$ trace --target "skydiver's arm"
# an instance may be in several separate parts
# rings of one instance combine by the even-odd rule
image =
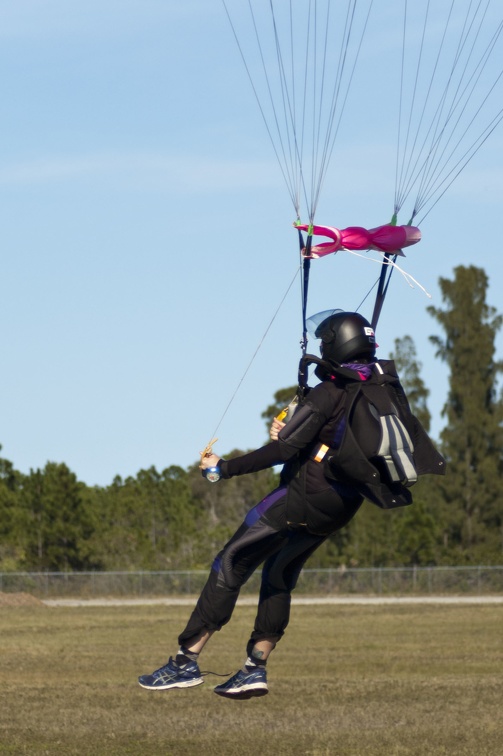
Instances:
[[[307,401],[297,410],[292,418],[279,433],[278,439],[282,459],[286,461],[292,458],[295,454],[308,446],[317,439],[320,431],[331,416],[334,409],[334,404],[337,400],[337,395],[333,394],[332,387],[327,383],[321,383],[310,391]]]
[[[202,458],[199,466],[201,470],[218,467],[223,478],[229,478],[237,475],[241,475],[262,470],[283,463],[280,454],[278,440],[256,450],[230,460],[225,460],[214,454],[207,455]]]
[[[319,432],[330,416],[333,409],[333,396],[320,384],[310,392],[308,401],[297,410],[292,418],[279,432],[278,439],[256,450],[230,460],[219,460],[219,466],[222,477],[227,478],[254,472],[287,462],[291,459],[301,450],[310,444],[316,439]]]
[[[281,459],[279,441],[274,441],[256,450],[229,460],[220,459],[219,464],[220,471],[223,478],[229,478],[237,475],[241,475],[259,471],[276,465],[281,464],[286,460]]]

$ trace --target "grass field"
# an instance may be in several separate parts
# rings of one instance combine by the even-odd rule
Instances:
[[[499,606],[421,606],[410,607],[294,606],[289,630],[269,662],[269,696],[247,701],[229,701],[213,694],[212,689],[222,678],[207,676],[205,684],[194,689],[164,692],[146,692],[135,683],[138,674],[152,671],[176,651],[176,636],[189,614],[184,607],[119,607],[97,608],[1,607],[0,612],[0,754],[158,755],[251,756],[285,755],[326,756],[441,756],[503,756],[503,608]],[[254,615],[253,607],[238,607],[231,623],[213,638],[201,660],[201,669],[233,674],[243,661],[245,644]]]

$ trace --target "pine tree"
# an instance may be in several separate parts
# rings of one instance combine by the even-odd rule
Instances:
[[[24,554],[23,543],[23,537],[26,527],[19,505],[19,491],[21,483],[22,475],[14,469],[13,463],[0,457],[0,571],[20,569],[23,565]]]
[[[421,363],[417,361],[417,354],[415,345],[413,340],[409,335],[402,338],[396,338],[394,342],[394,351],[393,356],[400,379],[408,398],[412,411],[417,417],[427,432],[430,428],[431,416],[427,406],[427,401],[430,391],[426,387],[421,377]]]
[[[445,309],[429,307],[428,311],[444,329],[445,337],[433,336],[431,340],[437,348],[437,354],[450,368],[450,378],[448,398],[443,412],[447,422],[441,435],[443,452],[447,460],[447,474],[445,480],[439,481],[446,507],[444,514],[444,545],[462,560],[477,562],[501,559],[503,485],[501,476],[503,447],[502,404],[497,397],[497,380],[503,364],[495,360],[495,337],[503,322],[502,316],[486,303],[488,279],[484,271],[473,266],[467,267],[459,266],[454,271],[454,280],[440,278],[440,286]]]
[[[31,471],[29,476],[24,477],[20,496],[24,513],[29,523],[25,533],[26,543],[26,561],[28,569],[65,571],[85,568],[89,566],[86,558],[87,552],[85,544],[91,533],[92,525],[89,515],[86,509],[83,495],[85,487],[69,469],[65,464],[48,462],[43,470]]]

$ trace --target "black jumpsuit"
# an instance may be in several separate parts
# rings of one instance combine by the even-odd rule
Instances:
[[[284,462],[279,486],[248,512],[245,520],[215,559],[207,582],[186,627],[179,637],[179,643],[185,645],[205,631],[219,630],[230,619],[242,586],[258,567],[263,564],[261,588],[255,625],[248,646],[249,654],[255,642],[264,639],[279,641],[289,621],[291,596],[301,570],[308,557],[326,540],[327,536],[345,526],[353,517],[364,499],[355,488],[327,479],[323,473],[323,465],[314,459],[321,444],[331,445],[341,416],[344,389],[331,380],[326,380],[314,387],[281,432],[278,439],[255,451],[220,463],[223,478],[255,472]]]

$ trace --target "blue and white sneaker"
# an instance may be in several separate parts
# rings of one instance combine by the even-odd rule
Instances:
[[[266,669],[262,667],[245,668],[240,670],[226,682],[214,688],[214,692],[221,696],[238,700],[248,699],[254,697],[265,696],[268,692]]]
[[[140,686],[149,690],[166,690],[174,688],[186,688],[199,685],[204,682],[198,664],[192,661],[180,666],[171,656],[168,663],[155,671],[149,675],[142,675],[138,679]]]

